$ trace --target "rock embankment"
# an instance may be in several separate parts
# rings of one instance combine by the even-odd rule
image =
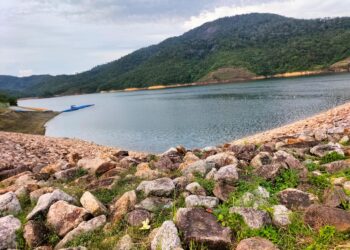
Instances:
[[[0,249],[16,248],[21,249],[150,249],[154,250],[207,249],[269,250],[284,249],[349,249],[350,215],[350,124],[347,113],[340,111],[323,123],[309,123],[308,127],[281,135],[274,134],[258,144],[247,141],[242,144],[233,143],[201,149],[188,150],[181,146],[172,148],[160,155],[140,154],[99,146],[82,141],[6,133],[1,133],[0,206]]]

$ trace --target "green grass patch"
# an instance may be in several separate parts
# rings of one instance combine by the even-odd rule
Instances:
[[[320,163],[323,164],[324,164],[340,160],[343,160],[347,158],[343,155],[336,152],[331,152],[327,154],[320,159]]]
[[[213,195],[214,185],[215,187],[215,182],[214,180],[210,180],[206,179],[199,174],[196,174],[195,172],[195,181],[206,190],[208,196],[209,195]]]

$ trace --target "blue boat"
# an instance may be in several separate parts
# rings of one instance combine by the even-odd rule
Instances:
[[[82,105],[78,106],[74,105],[71,105],[70,109],[63,110],[62,112],[70,112],[86,108],[93,106],[95,105],[93,104],[89,104],[87,105]]]

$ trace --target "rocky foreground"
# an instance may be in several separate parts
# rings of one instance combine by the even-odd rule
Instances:
[[[113,249],[117,250],[138,249],[166,250],[183,249],[235,249],[239,250],[314,249],[350,249],[350,123],[346,112],[340,112],[325,122],[300,130],[296,133],[282,134],[266,137],[258,143],[226,144],[221,146],[190,150],[180,147],[172,148],[160,155],[139,154],[80,141],[0,132],[0,249]]]

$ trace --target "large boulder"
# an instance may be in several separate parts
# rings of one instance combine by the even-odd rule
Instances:
[[[94,218],[88,221],[84,221],[80,223],[77,227],[65,235],[65,237],[55,246],[55,250],[57,250],[63,248],[68,242],[82,234],[94,231],[98,229],[103,227],[106,223],[106,217],[105,215],[101,215],[99,216]]]
[[[126,220],[129,225],[138,227],[141,226],[142,226],[142,222],[146,221],[148,218],[148,221],[151,221],[152,217],[152,215],[149,211],[142,209],[137,209],[130,212],[126,215]]]
[[[116,164],[110,160],[108,159],[95,158],[93,159],[83,158],[78,161],[77,166],[86,170],[91,174],[101,175],[102,174],[110,170],[115,167],[116,167]]]
[[[47,193],[40,196],[38,201],[36,205],[33,209],[27,216],[27,220],[29,220],[33,218],[37,215],[46,212],[52,204],[60,200],[75,204],[77,203],[76,199],[62,191],[58,189],[51,193]]]
[[[312,205],[305,211],[304,218],[305,223],[317,230],[326,225],[333,226],[337,231],[342,232],[350,232],[350,213],[342,209],[329,207],[321,205]]]
[[[241,241],[239,243],[237,246],[236,250],[278,250],[278,247],[277,247],[270,241],[266,239],[259,237],[251,237],[253,238],[248,238]]]
[[[173,205],[173,200],[169,198],[159,197],[147,197],[139,203],[135,205],[135,208],[139,209],[143,209],[147,210],[151,212],[157,212],[164,209],[168,209],[172,207]]]
[[[49,233],[49,229],[45,226],[43,222],[31,220],[27,222],[24,228],[24,233],[23,235],[26,241],[27,245],[31,248],[37,247],[42,245],[46,240]]]
[[[0,195],[0,217],[1,215],[14,214],[14,215],[17,214],[22,211],[21,206],[19,201],[17,198],[15,193],[13,192],[9,192],[2,195]]]
[[[113,222],[119,222],[127,213],[128,212],[133,209],[136,203],[137,199],[137,197],[135,191],[130,191],[126,192],[114,203],[113,208]]]
[[[151,242],[151,250],[173,250],[177,248],[181,248],[181,241],[178,235],[178,231],[175,225],[172,221],[164,221],[162,225],[156,232],[154,237]]]
[[[296,189],[292,188],[288,188],[278,193],[277,195],[279,199],[281,204],[292,210],[303,210],[310,206],[311,205],[317,202],[317,197],[312,194]]]
[[[216,207],[219,203],[219,199],[215,197],[207,196],[190,195],[185,198],[185,203],[187,208],[199,207],[212,208]]]
[[[188,245],[192,241],[196,243],[206,245],[210,249],[228,249],[231,244],[231,229],[221,226],[217,221],[216,217],[212,214],[207,212],[201,208],[181,208],[177,211],[175,220],[177,226],[179,230],[183,235],[185,241]]]
[[[214,164],[208,163],[207,162],[203,160],[200,160],[189,164],[186,168],[182,169],[183,176],[184,175],[198,174],[204,177],[214,166]]]
[[[164,177],[166,178],[162,178],[151,181],[142,181],[139,185],[136,190],[138,191],[142,191],[146,196],[152,195],[157,196],[170,196],[173,192],[175,188],[175,186],[173,182],[170,178]]]
[[[231,209],[230,207],[230,213],[233,213],[241,215],[244,221],[247,226],[253,229],[259,229],[266,225],[271,224],[271,219],[268,213],[264,211],[253,208],[236,207],[232,207]]]
[[[213,163],[216,168],[220,168],[224,166],[231,165],[237,166],[238,162],[238,161],[234,155],[235,154],[227,152],[224,152],[220,153],[207,157],[205,161],[209,164],[212,165]]]
[[[20,229],[21,227],[21,222],[16,218],[12,215],[9,215],[4,217],[0,217],[0,249],[17,249],[16,236],[16,231]]]
[[[330,153],[335,152],[341,155],[344,155],[344,153],[342,149],[340,144],[329,143],[327,144],[321,144],[314,147],[310,149],[310,152],[315,155],[321,157],[322,157]]]
[[[107,214],[108,212],[107,208],[92,194],[89,191],[85,191],[80,200],[80,202],[82,205],[87,211],[95,216],[97,216],[103,214]]]
[[[260,152],[250,161],[250,165],[255,168],[258,168],[264,165],[266,165],[271,164],[273,159],[272,160],[272,155],[268,152]]]
[[[80,224],[83,221],[89,218],[89,214],[87,210],[70,204],[65,201],[58,201],[52,205],[49,210],[47,216],[47,223],[59,236],[63,236]]]
[[[258,176],[264,178],[262,179],[270,180],[274,180],[279,174],[282,168],[281,164],[277,163],[272,163],[274,164],[270,164],[258,166],[255,168],[254,173]]]
[[[232,184],[239,180],[239,175],[238,170],[236,166],[237,165],[226,165],[228,166],[221,167],[214,175],[214,180],[217,181],[228,183]]]

